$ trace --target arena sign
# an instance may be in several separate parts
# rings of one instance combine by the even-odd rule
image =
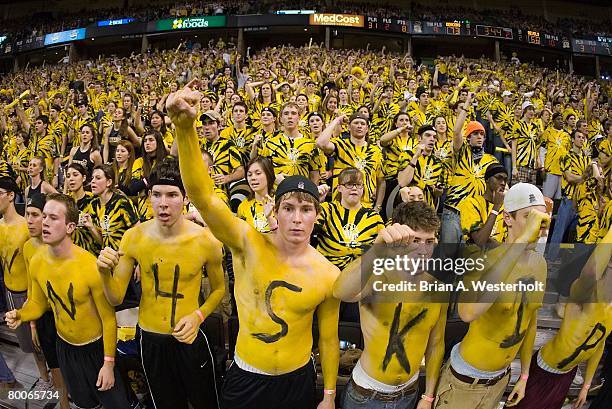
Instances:
[[[171,31],[180,30],[203,29],[214,27],[226,27],[226,16],[204,16],[202,17],[179,17],[172,19],[158,20],[155,24],[156,31]]]
[[[364,23],[365,19],[363,15],[332,14],[326,14],[319,13],[315,14],[310,14],[309,19],[310,25],[338,26],[355,27],[364,27]]]

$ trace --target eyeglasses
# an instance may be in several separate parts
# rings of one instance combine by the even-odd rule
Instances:
[[[341,185],[348,189],[363,189],[364,187],[364,185],[363,184],[351,183],[346,183],[348,184],[343,184]]]

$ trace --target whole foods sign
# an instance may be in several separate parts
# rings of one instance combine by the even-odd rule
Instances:
[[[309,21],[311,25],[337,26],[358,27],[364,27],[364,22],[365,20],[363,15],[334,14],[317,13],[309,15]]]
[[[203,17],[179,17],[171,19],[160,20],[156,22],[156,30],[159,31],[183,30],[198,29],[204,29],[214,27],[226,27],[226,16],[205,16]]]

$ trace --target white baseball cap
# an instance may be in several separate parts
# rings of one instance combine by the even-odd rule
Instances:
[[[522,111],[523,111],[529,107],[533,107],[535,105],[530,101],[524,101],[521,107]]]
[[[545,201],[542,193],[535,185],[526,183],[518,183],[511,187],[506,193],[504,199],[504,210],[508,212],[513,212],[527,207],[540,205],[545,206]]]
[[[505,91],[503,91],[501,95],[503,96],[501,97],[511,96],[512,94],[512,92],[507,90]]]

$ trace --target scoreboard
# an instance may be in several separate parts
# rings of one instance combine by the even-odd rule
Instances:
[[[473,36],[471,23],[455,21],[438,22],[422,21],[411,21],[411,34],[438,35],[461,36]]]
[[[409,21],[406,19],[397,19],[368,16],[366,18],[365,27],[366,29],[382,31],[403,33],[408,34],[410,29]]]
[[[599,36],[589,39],[577,39],[575,37],[572,41],[572,50],[577,53],[598,54],[596,55],[612,56],[612,38],[608,37]]]
[[[495,26],[483,25],[476,25],[476,35],[482,37],[496,38],[498,39],[513,40],[514,38],[513,32],[511,28],[499,27]]]
[[[530,30],[516,29],[516,41],[527,43],[533,45],[537,45],[550,48],[554,48],[564,50],[569,50],[571,47],[570,39],[566,36],[561,36],[544,32],[534,31]]]

